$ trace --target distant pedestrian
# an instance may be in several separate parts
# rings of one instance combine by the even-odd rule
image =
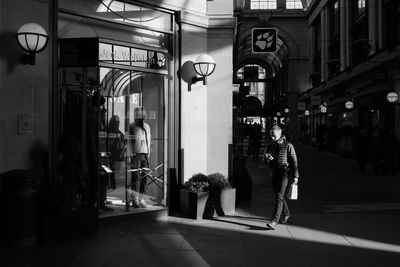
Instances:
[[[368,162],[369,152],[369,141],[367,133],[365,130],[361,130],[355,142],[356,142],[356,155],[358,163],[360,168],[360,173],[365,174],[367,162]]]
[[[377,128],[376,126],[376,128],[372,134],[370,142],[371,152],[371,162],[373,166],[375,174],[378,174],[380,168],[380,164],[382,159],[383,142],[382,141],[381,136]]]
[[[386,154],[387,159],[387,163],[385,172],[387,171],[391,172],[392,176],[396,174],[397,169],[396,165],[398,160],[398,156],[399,150],[398,152],[399,146],[399,142],[396,136],[396,134],[394,130],[390,130],[386,142],[387,146],[386,144],[387,150],[386,149],[387,155]]]
[[[253,124],[252,132],[250,136],[251,151],[253,152],[253,160],[256,161],[258,160],[259,156],[259,152],[261,144],[261,125],[257,123]]]
[[[289,142],[286,139],[282,134],[282,129],[275,124],[270,131],[272,142],[267,145],[264,152],[265,160],[269,164],[272,177],[272,187],[275,198],[275,202],[273,216],[271,222],[267,224],[267,227],[271,229],[275,229],[279,222],[286,223],[290,216],[289,208],[285,200],[285,194],[289,179],[290,170],[293,170],[294,176],[294,183],[297,184],[299,176],[296,152],[293,145]],[[282,213],[283,213],[283,217],[280,221]]]

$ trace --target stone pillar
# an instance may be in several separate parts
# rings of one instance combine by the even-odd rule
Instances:
[[[340,5],[339,3],[340,11],[340,64],[340,70],[342,70],[349,66],[350,57],[349,54],[349,47],[350,41],[349,43],[350,38],[349,29],[349,9],[343,7],[346,7],[348,2],[347,0],[340,0]]]
[[[232,101],[233,49],[233,38],[234,28],[227,29],[219,28],[208,29],[208,54],[212,56],[217,63],[215,71],[208,79],[207,94],[207,173],[219,172],[227,176],[229,165],[228,166],[229,154],[228,148],[232,141]]]
[[[400,106],[399,104],[395,106],[395,129],[397,138],[400,140]],[[395,90],[400,96],[400,74],[399,74],[394,78],[395,80]]]
[[[181,145],[184,150],[184,180],[190,178],[192,174],[200,172],[205,173],[207,169],[207,87],[201,82],[191,85],[191,91],[188,91],[188,84],[182,80],[181,103]],[[182,24],[182,64],[188,61],[194,61],[200,54],[207,53],[207,29],[186,24]]]
[[[321,79],[322,81],[326,81],[328,77],[327,74],[328,74],[327,69],[328,51],[328,23],[327,9],[325,7],[321,12]]]
[[[382,27],[383,23],[382,18],[382,1],[376,1],[376,9],[377,9],[376,13],[376,17],[377,37],[376,35],[377,41],[377,45],[376,49],[378,50],[382,48],[383,46],[383,34]]]
[[[316,70],[314,69],[314,65],[313,63],[316,55],[315,54],[314,45],[315,47],[315,31],[316,33],[315,25],[311,25],[311,27],[309,27],[309,48],[310,59],[309,62],[310,73],[316,72],[320,72],[320,70]]]
[[[296,140],[298,139],[300,135],[298,118],[297,117],[297,94],[299,93],[298,82],[298,60],[290,60],[290,57],[289,59],[288,82],[288,94],[289,92],[288,101],[290,113],[289,114],[290,124],[289,133],[291,140]]]
[[[377,2],[379,1],[373,0],[368,0],[368,22],[369,38],[369,42],[371,47],[370,52],[370,54],[374,54],[377,50],[377,9]]]
[[[232,143],[232,86],[233,44],[235,24],[236,20],[232,17],[233,9],[232,1],[228,0],[207,2],[207,15],[184,13],[183,19],[182,42],[182,64],[188,61],[194,61],[200,54],[208,54],[213,57],[217,65],[215,71],[208,77],[206,86],[201,82],[191,85],[191,91],[188,91],[188,84],[182,80],[181,119],[181,131],[182,147],[184,151],[184,180],[189,179],[192,174],[200,172],[206,174],[218,172],[228,176],[229,160],[228,145]]]

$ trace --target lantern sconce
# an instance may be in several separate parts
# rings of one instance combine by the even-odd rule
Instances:
[[[210,75],[214,72],[216,65],[215,61],[210,55],[204,54],[198,57],[193,64],[193,67],[195,71],[200,77],[196,76],[192,77],[192,84],[194,84],[199,81],[203,81],[203,85],[206,85],[207,83],[206,77]]]
[[[386,96],[386,100],[391,104],[395,104],[395,105],[399,104],[399,94],[397,92],[391,91],[393,92],[389,92]]]
[[[345,103],[345,107],[348,111],[349,110],[353,109],[354,105],[354,102],[351,100],[347,101]]]
[[[25,65],[28,64],[35,65],[35,55],[44,49],[46,45],[48,40],[48,36],[46,32],[43,27],[38,24],[34,23],[28,23],[21,26],[18,31],[16,35],[20,47],[28,53],[21,56],[21,63]]]

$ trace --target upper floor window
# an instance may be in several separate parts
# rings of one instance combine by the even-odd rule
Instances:
[[[250,0],[250,9],[277,9],[277,0]]]
[[[333,1],[330,8],[330,34],[331,42],[336,40],[339,39],[340,31],[340,20],[339,1],[337,0],[335,1]]]
[[[303,6],[301,0],[286,0],[286,9],[303,9]]]
[[[366,10],[366,0],[356,0],[354,11],[355,12],[355,16],[358,16],[363,14]]]

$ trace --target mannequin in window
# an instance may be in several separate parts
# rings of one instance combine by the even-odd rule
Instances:
[[[120,119],[118,115],[113,115],[110,120],[108,127],[108,131],[109,135],[108,140],[108,150],[110,153],[110,162],[111,168],[114,172],[110,176],[109,182],[108,184],[108,188],[116,189],[116,177],[117,173],[115,171],[120,169],[121,164],[125,159],[125,148],[124,135],[120,129]]]
[[[118,115],[113,115],[110,120],[108,129],[108,133],[115,134],[115,137],[109,139],[109,150],[111,154],[111,158],[113,162],[121,162],[125,160],[124,153],[124,135],[120,129],[119,130],[120,124],[120,119]]]
[[[144,121],[145,117],[145,111],[143,107],[139,107],[134,109],[134,122],[130,124],[130,134],[132,138],[131,142],[132,158],[132,169],[145,168],[149,168],[150,145],[151,139],[150,126]],[[140,207],[145,209],[146,205],[145,197],[146,185],[147,183],[145,173],[142,171],[133,171],[132,174],[131,186],[132,192],[131,190],[132,206],[136,208]]]

